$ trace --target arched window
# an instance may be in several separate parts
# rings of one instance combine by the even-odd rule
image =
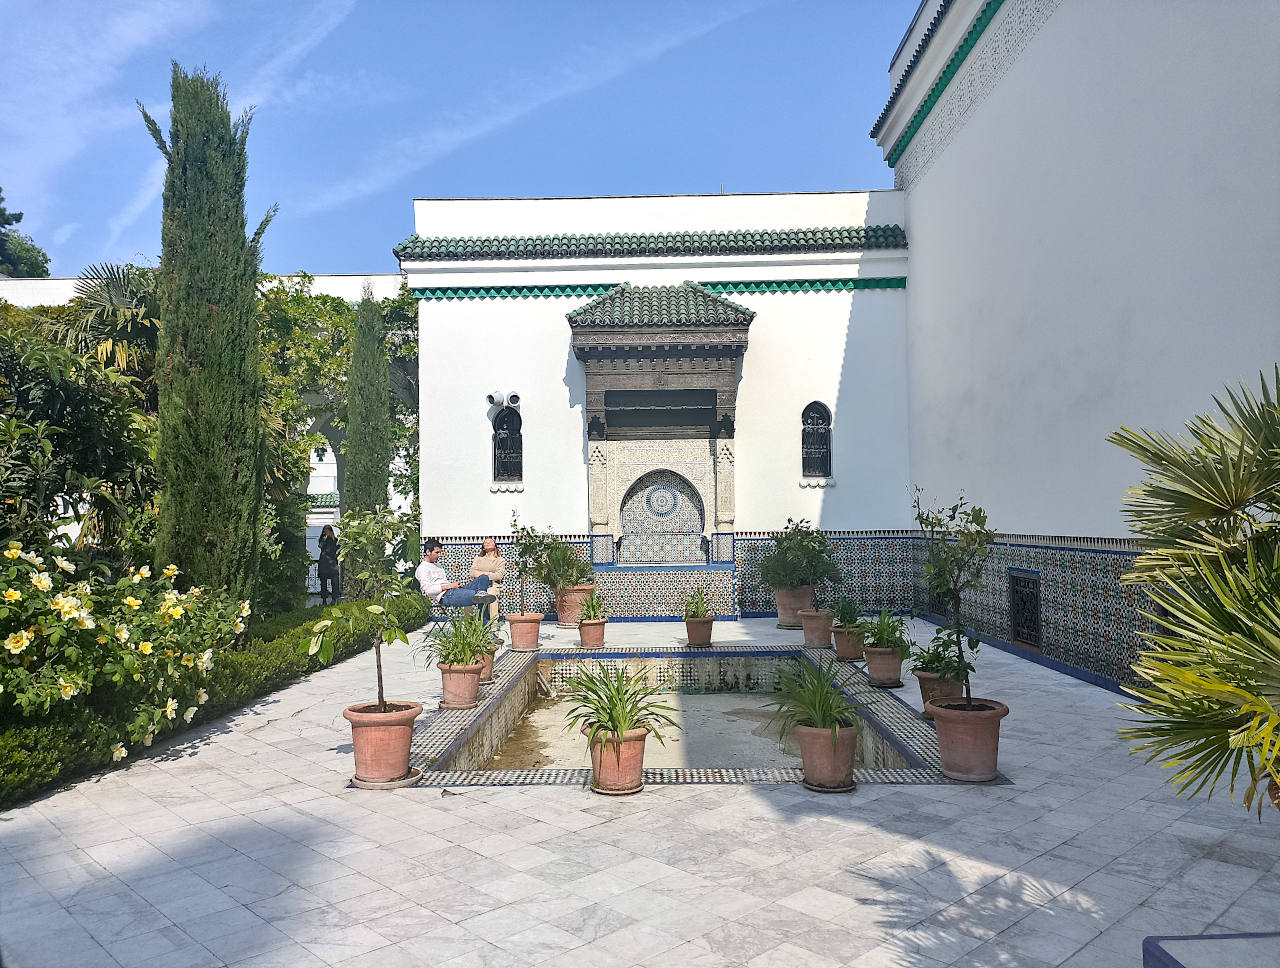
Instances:
[[[821,403],[815,401],[806,406],[802,413],[802,472],[804,477],[827,478],[831,476],[831,417],[829,409]]]
[[[521,417],[517,410],[504,406],[493,418],[493,479],[497,482],[522,481],[522,448]]]

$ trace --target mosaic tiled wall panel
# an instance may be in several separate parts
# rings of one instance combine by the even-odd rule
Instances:
[[[621,536],[617,557],[618,563],[625,564],[658,563],[707,563],[706,538],[700,533],[637,534],[628,533]]]
[[[597,589],[611,618],[661,617],[683,617],[686,596],[696,588],[701,587],[718,616],[737,616],[735,572],[730,568],[708,569],[602,569],[597,571]]]
[[[623,500],[621,507],[621,529],[624,534],[656,534],[676,532],[702,532],[704,525],[701,499],[690,483],[680,475],[664,470],[658,470],[645,475],[636,482]]]
[[[1007,641],[1009,637],[1009,568],[1037,571],[1040,581],[1041,654],[1122,683],[1133,680],[1130,668],[1143,644],[1138,632],[1149,629],[1150,623],[1138,613],[1145,597],[1138,587],[1120,584],[1120,576],[1131,568],[1135,554],[1128,551],[1004,543],[994,545],[980,585],[965,596],[962,608],[967,621],[984,634]],[[918,540],[919,604],[923,611],[928,597],[923,585],[924,543]]]
[[[795,660],[789,657],[767,656],[734,656],[708,655],[695,657],[679,656],[640,656],[624,658],[538,661],[539,673],[555,692],[563,690],[571,678],[587,663],[613,671],[620,668],[632,675],[643,674],[645,683],[657,686],[665,691],[681,693],[777,692],[779,671],[794,667]]]
[[[439,562],[451,579],[466,582],[469,578],[469,570],[474,559],[479,553],[483,539],[456,541],[441,537],[444,547],[444,552]],[[554,601],[551,590],[530,580],[526,586],[527,603],[530,611],[554,614]],[[520,611],[520,594],[519,583],[512,577],[504,582],[502,600],[500,604],[503,614]],[[586,540],[568,540],[578,557],[590,563],[590,543]],[[499,552],[509,563],[511,559],[511,542],[498,539]]]
[[[884,608],[896,610],[913,608],[917,575],[923,575],[913,557],[913,539],[900,537],[833,537],[832,541],[844,580],[840,588],[827,584],[817,590],[819,604],[830,605],[841,595],[853,599],[863,611],[874,611]],[[773,592],[760,581],[759,562],[774,549],[772,538],[738,538],[735,542],[735,564],[738,570],[739,604],[743,613],[772,612],[777,608]]]

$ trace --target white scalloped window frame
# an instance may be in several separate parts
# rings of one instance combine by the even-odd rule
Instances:
[[[501,482],[492,482],[489,489],[491,493],[512,493],[523,492],[525,489],[523,481],[505,481]]]
[[[832,488],[836,486],[836,479],[833,477],[810,477],[806,478],[802,477],[799,482],[800,488]]]

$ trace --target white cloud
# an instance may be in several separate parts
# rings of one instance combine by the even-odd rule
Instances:
[[[70,222],[59,226],[52,235],[52,243],[56,246],[61,246],[71,238],[82,226],[80,222]]]
[[[304,215],[326,212],[388,188],[474,140],[498,130],[551,103],[596,88],[705,35],[756,8],[757,4],[725,11],[679,30],[620,46],[594,44],[573,52],[555,51],[556,63],[566,65],[540,76],[512,78],[508,84],[466,112],[444,120],[423,133],[400,138],[383,145],[360,172],[322,186],[290,207]]]
[[[283,47],[256,70],[231,106],[233,119],[246,109],[266,104],[272,99],[298,63],[335,30],[354,8],[355,0],[323,0],[302,20],[309,26],[290,43]],[[105,247],[110,249],[133,223],[151,209],[163,191],[165,167],[163,161],[148,170],[134,196],[116,215],[109,219],[109,236]]]

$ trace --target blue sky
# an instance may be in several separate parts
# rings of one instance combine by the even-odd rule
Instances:
[[[405,0],[126,0],[31,3],[27,0],[0,0],[5,56],[0,59],[0,183],[9,209],[26,212],[21,228],[50,253],[52,275],[72,275],[96,261],[157,261],[163,165],[133,103],[139,99],[167,128],[169,60],[221,73],[233,106],[257,105],[249,142],[248,216],[251,227],[273,201],[281,210],[265,239],[264,268],[271,272],[395,272],[391,246],[412,231],[412,197],[698,193],[887,188],[893,177],[867,132],[888,95],[888,61],[916,8],[916,0],[731,0],[616,2],[412,2]]]

